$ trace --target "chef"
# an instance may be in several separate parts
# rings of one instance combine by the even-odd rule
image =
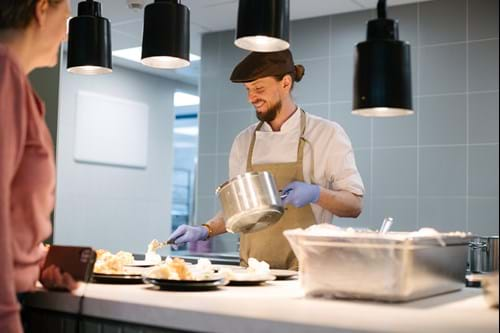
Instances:
[[[235,83],[242,83],[247,92],[248,101],[253,105],[259,121],[240,132],[233,143],[229,158],[229,174],[230,178],[246,172],[269,171],[274,176],[278,188],[289,195],[282,201],[286,211],[278,222],[260,231],[240,235],[240,258],[242,266],[246,266],[250,257],[268,262],[273,269],[298,269],[298,262],[283,234],[284,230],[296,228],[306,228],[314,224],[331,223],[334,215],[340,217],[358,217],[362,210],[363,183],[356,166],[354,154],[349,137],[338,123],[309,114],[295,103],[292,94],[295,83],[300,81],[304,75],[305,70],[302,65],[295,65],[290,50],[265,53],[252,52],[235,67],[229,79]],[[180,225],[169,238],[177,245],[207,239],[226,232],[225,222],[220,211],[214,218],[200,226]]]

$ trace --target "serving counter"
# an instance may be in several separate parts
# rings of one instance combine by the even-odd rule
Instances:
[[[234,333],[267,332],[285,333],[354,332],[498,332],[499,326],[498,309],[492,309],[487,306],[480,289],[466,288],[461,291],[406,303],[383,303],[346,300],[314,299],[304,297],[298,280],[271,281],[261,286],[226,286],[214,291],[188,292],[159,291],[148,285],[122,285],[92,284],[82,285],[74,293],[50,292],[40,289],[26,298],[25,305],[34,320],[33,325],[39,328],[43,326],[51,332],[76,332],[76,324],[80,326],[80,333],[97,332],[103,333],[114,332],[221,332]]]

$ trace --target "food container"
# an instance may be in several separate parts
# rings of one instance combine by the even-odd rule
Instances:
[[[468,244],[470,237],[464,234],[439,234],[439,237],[411,237],[411,233],[392,233],[384,234],[361,232],[344,232],[337,235],[327,235],[313,234],[301,229],[284,231],[299,262],[300,282],[307,296],[315,296],[356,299],[365,299],[394,302],[408,301],[461,289],[464,285],[466,269]]]
[[[281,217],[284,211],[279,193],[276,187],[275,181],[271,173],[265,172],[249,172],[238,176],[224,183],[217,188],[216,193],[218,197],[222,208],[227,230],[231,232],[237,232],[246,233],[260,230],[278,221]]]
[[[469,246],[469,270],[473,273],[481,273],[494,272],[499,270],[499,240],[498,236],[492,236],[486,237],[476,236],[470,241]]]

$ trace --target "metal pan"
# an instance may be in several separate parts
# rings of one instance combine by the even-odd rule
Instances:
[[[251,172],[245,173],[225,182],[217,188],[216,193],[218,197],[222,208],[227,230],[234,233],[245,233],[254,232],[265,228],[277,222],[282,216],[284,211],[281,200],[284,195],[281,198],[276,186],[275,180],[271,173],[265,171],[263,172]]]

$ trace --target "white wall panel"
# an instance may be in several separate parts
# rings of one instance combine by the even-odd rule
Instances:
[[[148,105],[125,99],[111,97],[84,91],[79,91],[77,96],[75,140],[74,157],[76,161],[83,162],[142,168],[146,168],[147,164],[148,140],[148,129],[149,109]]]

